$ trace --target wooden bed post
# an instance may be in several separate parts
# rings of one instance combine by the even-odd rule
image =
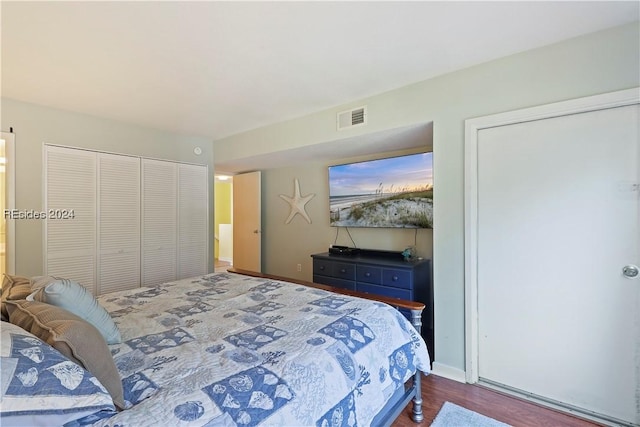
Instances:
[[[413,399],[413,409],[412,418],[414,422],[418,423],[423,421],[424,417],[422,409],[421,384],[421,371],[417,369],[414,378],[414,382],[413,386],[415,390],[415,395]],[[411,309],[411,322],[414,327],[419,334],[421,333],[422,321],[421,323],[422,310],[417,310]]]

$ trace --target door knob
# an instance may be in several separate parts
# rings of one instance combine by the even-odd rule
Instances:
[[[640,271],[638,267],[638,266],[629,264],[623,267],[622,271],[624,276],[631,279],[635,278],[639,275]]]

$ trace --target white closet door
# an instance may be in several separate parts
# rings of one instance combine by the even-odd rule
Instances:
[[[142,159],[142,189],[143,193],[142,236],[142,285],[152,285],[175,280],[177,276],[176,262],[177,252],[177,164],[171,162]]]
[[[96,295],[96,264],[95,260],[96,246],[96,153],[87,151],[50,146],[45,146],[45,211],[47,217],[45,224],[45,274],[72,279],[80,283]]]
[[[208,270],[207,254],[208,250],[208,170],[206,166],[179,164],[178,169],[178,261],[178,279],[206,274]]]
[[[140,287],[140,159],[136,157],[99,153],[98,160],[98,293],[101,294]]]

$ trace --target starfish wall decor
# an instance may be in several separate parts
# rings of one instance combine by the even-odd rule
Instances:
[[[315,192],[304,196],[301,195],[299,182],[297,178],[294,181],[295,188],[294,189],[294,196],[292,197],[287,196],[280,194],[279,197],[286,201],[290,206],[290,211],[289,215],[285,221],[288,225],[296,214],[300,214],[310,225],[312,221],[305,210],[305,205],[315,196]]]

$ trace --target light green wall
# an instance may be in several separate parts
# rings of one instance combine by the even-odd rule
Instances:
[[[214,205],[214,214],[215,226],[214,231],[217,236],[218,230],[218,224],[229,224],[232,222],[231,197],[231,192],[232,186],[230,182],[215,182],[214,185],[215,198]],[[219,243],[216,239],[214,248],[215,258],[219,259]]]
[[[329,220],[329,204],[327,167],[329,163],[320,162],[267,170],[262,172],[262,218],[263,240],[262,263],[264,272],[308,281],[312,281],[312,253],[326,252],[331,244],[336,244],[370,249],[401,250],[415,243],[418,255],[427,258],[432,257],[433,229],[389,229],[349,228],[349,232],[355,243],[352,242],[346,230],[342,227],[331,227]],[[299,181],[301,194],[305,196],[312,193],[316,195],[305,205],[305,210],[312,221],[311,225],[300,215],[296,215],[289,224],[284,223],[290,212],[290,205],[278,196],[281,194],[292,197],[294,193],[294,179]],[[334,164],[379,158],[379,155],[344,159],[330,164]],[[407,150],[384,153],[387,156],[414,153],[419,150]],[[301,264],[301,271],[297,272],[297,264]],[[426,144],[421,151],[426,151]]]
[[[434,218],[433,245],[435,304],[436,362],[454,369],[464,370],[464,238],[463,139],[465,119],[623,89],[640,86],[640,27],[634,23],[493,61],[296,119],[261,128],[214,142],[215,159],[222,161],[305,146],[412,124],[433,121],[434,137]],[[263,271],[289,275],[296,263],[303,264],[303,276],[309,279],[311,265],[308,257],[311,253],[326,250],[328,241],[332,241],[336,229],[329,227],[325,213],[327,193],[325,164],[309,164],[269,171],[263,175],[263,199],[269,208],[263,210]],[[309,225],[298,216],[286,227],[281,226],[288,212],[288,206],[276,197],[278,193],[292,195],[294,178],[299,178],[303,194],[315,192],[317,196],[309,202],[313,224]],[[411,237],[394,230],[362,230],[353,234],[360,247],[379,245],[401,246]],[[368,125],[339,132],[335,130],[335,113],[366,104],[368,108]],[[295,256],[282,256],[284,246],[290,248]],[[429,239],[428,233],[423,230],[419,238]],[[339,243],[348,243],[342,235]]]
[[[131,155],[209,165],[210,182],[213,182],[213,158],[212,141],[206,138],[186,136],[130,125],[115,121],[44,107],[4,98],[1,101],[1,128],[8,131],[11,126],[15,134],[16,154],[16,208],[22,210],[41,210],[43,205],[43,144],[49,143]],[[43,223],[38,220],[23,220],[16,222],[16,274],[28,276],[41,275],[43,271]],[[209,269],[213,272],[213,238],[210,237],[209,259],[210,264]],[[209,187],[210,212],[213,212],[213,186]],[[192,151],[197,146],[202,147],[202,155],[196,156]],[[213,215],[210,215],[210,233],[213,237]]]

